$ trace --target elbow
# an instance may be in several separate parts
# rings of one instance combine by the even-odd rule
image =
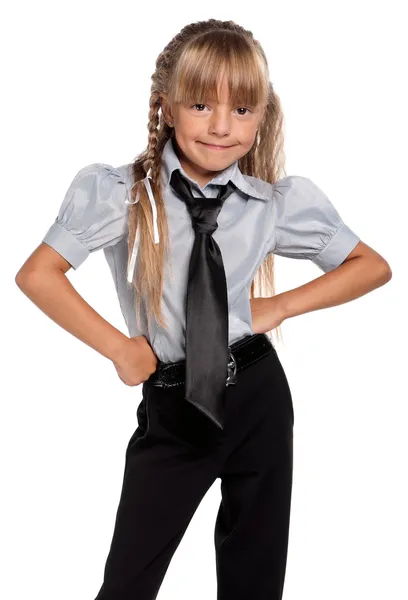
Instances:
[[[392,277],[392,271],[390,266],[388,262],[384,259],[383,266],[384,277],[385,277],[387,283]]]
[[[392,271],[390,266],[386,260],[381,260],[379,265],[377,268],[377,274],[378,280],[380,285],[383,285],[387,283],[391,280],[392,276]]]
[[[25,287],[26,275],[23,269],[20,269],[17,273],[15,277],[15,282],[17,286],[21,289],[24,287]]]
[[[15,282],[21,291],[27,291],[32,284],[33,277],[33,273],[24,268],[21,268],[17,273],[15,277]]]
[[[17,273],[15,277],[15,282],[19,289],[25,293],[31,290],[36,288],[34,287],[43,285],[43,281],[42,277],[43,273],[38,269],[34,268],[30,268],[23,266]]]

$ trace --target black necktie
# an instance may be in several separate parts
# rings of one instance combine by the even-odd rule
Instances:
[[[224,406],[229,355],[228,338],[228,301],[226,277],[220,248],[212,236],[218,226],[217,218],[224,201],[235,189],[235,185],[230,181],[225,185],[221,186],[217,198],[196,198],[192,195],[190,184],[177,168],[172,174],[170,184],[174,191],[186,204],[192,219],[195,235],[189,266],[186,306],[186,380],[185,399],[194,405],[216,424],[219,428],[223,429],[224,421]]]

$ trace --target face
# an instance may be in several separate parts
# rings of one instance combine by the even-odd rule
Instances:
[[[222,78],[219,93],[220,102],[204,100],[205,104],[184,105],[180,104],[169,106],[166,95],[162,93],[162,112],[167,123],[171,122],[175,130],[176,152],[184,171],[202,187],[228,166],[249,152],[255,141],[259,124],[262,119],[264,107],[234,106],[230,104],[226,79]]]

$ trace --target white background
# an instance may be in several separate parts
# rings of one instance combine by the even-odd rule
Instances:
[[[8,6],[2,25],[1,48],[3,80],[2,109],[2,345],[1,410],[1,597],[6,599],[93,600],[100,587],[121,488],[126,445],[135,428],[141,388],[124,386],[111,362],[57,326],[20,291],[14,281],[15,274],[51,226],[70,181],[81,167],[97,161],[118,166],[130,161],[146,146],[149,90],[156,57],[184,24],[209,18],[232,19],[252,31],[267,53],[273,85],[281,97],[286,123],[287,173],[308,176],[325,191],[346,223],[389,262],[394,276],[388,284],[350,303],[294,317],[283,323],[284,343],[276,346],[292,390],[295,415],[292,514],[284,600],[407,599],[408,587],[405,571],[407,556],[407,482],[406,289],[404,284],[407,204],[407,145],[406,22],[403,18],[403,2],[230,2],[180,3],[82,2],[23,2]],[[159,593],[158,600],[216,600],[216,584],[213,527],[220,499],[220,482],[218,478],[202,501],[173,558]],[[109,270],[102,252],[94,254],[76,271],[70,270],[67,275],[84,298],[116,327],[127,334]],[[296,287],[323,274],[312,262],[276,257],[277,293]]]

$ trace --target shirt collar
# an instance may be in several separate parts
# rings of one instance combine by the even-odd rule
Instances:
[[[261,193],[252,185],[246,179],[239,169],[237,160],[222,171],[206,184],[225,185],[230,180],[234,183],[239,190],[249,197],[267,201],[270,199],[270,190],[268,194],[268,185],[265,181],[265,192]],[[162,164],[161,175],[164,181],[165,186],[169,185],[171,174],[176,169],[180,169],[183,175],[193,183],[198,184],[188,176],[182,167],[174,149],[172,138],[169,138],[164,146],[162,156]],[[146,189],[153,213],[154,243],[156,244],[160,242],[160,236],[158,226],[158,220],[156,203],[150,183],[150,169],[143,181]],[[140,238],[140,229],[138,226],[127,271],[127,280],[130,284],[133,278]],[[126,200],[126,204],[133,204],[138,202],[139,198],[138,195],[134,202]]]
[[[258,199],[265,200],[270,200],[270,190],[268,194],[266,189],[264,193],[259,191],[245,179],[238,166],[238,160],[237,160],[219,173],[202,188],[203,189],[208,185],[225,185],[230,180],[236,185],[238,189],[248,196]],[[175,169],[179,169],[181,172],[189,181],[198,185],[192,178],[188,176],[182,167],[173,145],[173,139],[169,138],[164,146],[162,156],[162,172],[163,182],[167,187],[170,181],[171,175]]]

